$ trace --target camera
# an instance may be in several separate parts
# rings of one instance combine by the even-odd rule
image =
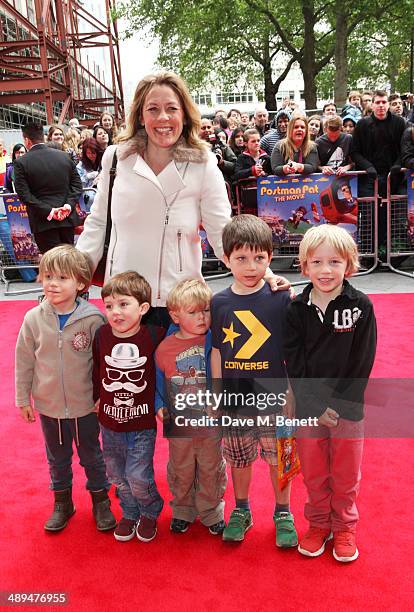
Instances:
[[[212,146],[212,150],[213,152],[216,156],[219,162],[223,159],[223,151],[225,146],[221,140],[214,134],[209,135],[209,141]]]

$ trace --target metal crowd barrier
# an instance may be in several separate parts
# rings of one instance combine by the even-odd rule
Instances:
[[[387,181],[387,197],[386,201],[387,207],[387,258],[386,265],[392,271],[398,274],[414,278],[414,271],[406,271],[395,267],[395,258],[400,257],[408,257],[414,254],[414,225],[410,226],[408,214],[408,199],[407,194],[391,195],[391,174],[388,174]],[[404,168],[400,171],[407,172]],[[410,176],[407,175],[407,182]],[[412,235],[410,229],[411,227],[413,232]]]
[[[378,266],[378,180],[376,179],[374,185],[374,195],[369,197],[358,197],[358,214],[357,241],[360,257],[367,266],[356,274],[360,276],[371,273]],[[240,180],[236,185],[236,193],[235,214],[248,213],[257,215],[257,181],[255,177]],[[272,262],[277,264],[288,259],[292,259],[293,271],[299,267],[295,264],[299,251],[299,243],[292,245],[282,245],[274,248]],[[366,171],[351,171],[342,176],[349,177],[365,175]],[[289,175],[289,178],[302,178],[301,174]]]
[[[9,289],[11,283],[22,282],[33,282],[36,278],[36,272],[39,261],[39,255],[35,252],[31,252],[26,256],[19,257],[15,252],[15,246],[27,240],[27,235],[22,228],[21,235],[17,234],[13,236],[15,244],[14,246],[7,217],[5,214],[0,217],[0,282],[4,283],[5,287],[4,295],[17,295],[41,291],[41,287],[33,286],[28,289]],[[4,203],[4,198],[18,195],[14,193],[2,193],[0,196]],[[25,245],[32,251],[30,245]]]
[[[16,288],[10,289],[10,285],[16,283],[28,282],[32,283],[36,278],[36,274],[40,259],[36,256],[19,259],[15,255],[16,242],[18,242],[15,235],[15,243],[14,247],[7,218],[5,215],[0,215],[0,282],[5,285],[4,295],[20,295],[42,291],[42,287],[37,285],[33,285],[29,288],[19,289]],[[96,189],[92,188],[84,188],[83,193],[84,207],[80,215],[84,219],[87,215],[86,209],[91,208],[85,200],[87,195],[91,196],[91,192],[96,193]],[[0,196],[1,199],[12,196],[17,196],[17,193],[6,193],[2,192]],[[27,237],[22,235],[20,240],[24,240]]]

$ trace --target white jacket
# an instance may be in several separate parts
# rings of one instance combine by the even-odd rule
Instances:
[[[152,287],[152,306],[165,306],[167,294],[179,281],[189,278],[201,278],[202,251],[198,232],[200,224],[204,226],[209,241],[217,257],[222,258],[222,230],[231,217],[231,209],[222,175],[217,166],[216,158],[212,153],[188,147],[182,138],[174,148],[173,160],[157,177],[139,154],[145,146],[145,137],[140,136],[125,143],[108,147],[102,159],[102,171],[91,213],[86,221],[84,230],[77,242],[77,248],[91,255],[95,268],[102,256],[106,225],[109,172],[116,147],[118,161],[112,196],[112,229],[105,278],[129,270],[135,270],[144,276]]]

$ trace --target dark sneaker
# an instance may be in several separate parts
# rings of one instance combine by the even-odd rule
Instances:
[[[324,553],[326,542],[332,538],[332,534],[330,529],[325,529],[314,526],[311,526],[302,538],[298,547],[298,551],[302,554],[309,557],[316,557]]]
[[[278,512],[274,514],[273,518],[276,529],[276,546],[283,548],[296,547],[298,543],[297,533],[295,528],[293,515],[289,512]]]
[[[136,534],[138,539],[144,542],[149,542],[155,538],[157,531],[157,523],[156,519],[144,516],[141,516],[139,520],[137,525]]]
[[[333,537],[334,540],[333,555],[336,560],[342,562],[350,562],[355,560],[358,558],[359,554],[356,544],[355,533],[350,531],[344,531],[340,532],[334,532]]]
[[[114,536],[117,541],[128,541],[134,538],[136,529],[136,525],[137,521],[135,520],[129,519],[122,517],[117,526],[114,532]]]
[[[222,520],[208,527],[210,534],[215,535],[221,535],[226,527],[226,523]]]
[[[223,531],[222,536],[224,541],[242,541],[247,530],[253,526],[251,511],[250,510],[239,508],[235,508],[232,512],[227,526]]]
[[[186,521],[181,519],[173,518],[171,521],[170,526],[170,530],[174,533],[184,533],[188,530],[190,523]]]

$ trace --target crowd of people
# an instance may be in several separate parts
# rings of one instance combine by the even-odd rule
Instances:
[[[381,198],[386,198],[388,176],[391,172],[391,193],[395,195],[406,193],[406,183],[403,168],[414,169],[414,108],[410,110],[407,104],[412,104],[413,96],[409,94],[403,97],[399,94],[378,90],[373,92],[350,91],[347,102],[339,113],[335,102],[329,102],[324,105],[321,113],[308,116],[286,99],[271,121],[266,109],[258,108],[250,118],[248,124],[242,122],[241,113],[234,108],[226,114],[222,110],[217,111],[214,118],[203,117],[199,136],[208,142],[217,159],[217,164],[227,182],[232,186],[241,179],[263,176],[269,174],[281,176],[318,173],[341,175],[352,170],[363,171],[367,174],[358,178],[358,193],[360,197],[374,197],[374,185],[378,180],[378,193]],[[387,230],[386,206],[379,206],[379,234],[380,256],[385,257],[386,234]]]
[[[76,118],[70,119],[67,126],[55,124],[50,126],[47,133],[43,138],[44,142],[50,147],[67,153],[76,166],[81,177],[83,188],[96,187],[99,173],[101,169],[101,160],[106,148],[116,140],[118,132],[113,116],[107,112],[103,112],[92,130],[86,126],[82,126]],[[6,192],[15,193],[14,176],[14,161],[26,153],[27,149],[23,143],[16,143],[13,147],[10,156],[5,148],[2,140],[0,140],[0,178]],[[90,200],[88,212],[92,203]],[[96,173],[92,178],[91,173]]]
[[[335,102],[327,102],[319,113],[308,116],[291,99],[285,98],[270,122],[266,108],[258,107],[252,115],[234,108],[227,111],[217,109],[213,118],[202,117],[198,136],[209,144],[217,159],[217,164],[225,179],[230,185],[247,176],[261,176],[265,174],[279,174],[329,172],[328,168],[339,169],[365,169],[358,150],[358,145],[351,147],[352,140],[343,138],[342,133],[353,135],[358,124],[362,120],[374,117],[374,133],[377,126],[376,121],[386,119],[383,149],[387,149],[390,142],[394,152],[396,135],[400,140],[398,155],[387,161],[385,171],[380,161],[378,169],[381,176],[393,166],[396,175],[396,166],[414,168],[414,150],[411,128],[414,124],[414,107],[410,110],[409,106],[413,101],[411,95],[389,94],[382,92],[382,98],[387,98],[385,117],[379,115],[373,102],[377,95],[370,91],[359,92],[354,90],[350,92],[346,103],[339,114]],[[116,142],[120,133],[111,114],[105,111],[92,130],[80,124],[76,118],[71,119],[68,126],[51,125],[45,141],[48,145],[67,152],[76,165],[84,188],[96,188],[101,168],[101,160],[106,148]],[[3,163],[4,187],[9,192],[14,191],[14,180],[13,162],[27,151],[23,143],[17,143],[11,152],[11,158],[0,145],[0,159]],[[333,144],[333,159],[326,159],[327,140]],[[358,143],[362,127],[372,124],[363,121],[358,128],[356,134]],[[87,212],[89,212],[93,199],[93,193],[87,195]],[[311,161],[299,164],[299,158],[303,159],[304,151]],[[390,115],[399,117],[404,121],[391,121]],[[254,143],[259,134],[259,149]],[[337,117],[334,123],[327,121],[332,117]],[[406,128],[402,139],[401,126]],[[293,119],[299,121],[295,125],[289,122]],[[292,138],[293,133],[297,142],[294,146]],[[243,134],[248,130],[247,139]],[[382,187],[379,194],[384,195]],[[345,158],[341,159],[341,150]]]
[[[412,103],[412,95],[404,96],[404,100],[396,93],[389,95],[384,91],[369,92],[351,91],[340,113],[334,102],[327,102],[320,113],[308,116],[287,98],[270,122],[268,112],[260,106],[250,118],[236,109],[226,112],[218,108],[213,119],[206,117],[202,118],[200,137],[209,143],[217,158],[217,163],[225,178],[230,183],[251,176],[260,176],[264,174],[327,173],[364,169],[358,151],[359,145],[352,147],[352,138],[344,138],[344,134],[352,137],[359,122],[363,120],[356,132],[357,138],[363,126],[372,125],[367,119],[374,118],[374,133],[377,126],[376,121],[384,120],[385,142],[381,143],[382,153],[388,148],[388,142],[392,143],[393,157],[385,162],[386,170],[397,166],[410,168],[414,166],[411,142],[411,135],[414,124],[414,108],[410,111],[406,97]],[[377,112],[377,97],[387,99],[385,116]],[[394,155],[395,137],[399,138],[399,153]],[[384,175],[383,163],[379,163],[378,174]],[[402,141],[401,126],[406,130]],[[259,135],[259,148],[254,144]],[[402,118],[392,121],[391,115]],[[372,149],[377,146],[375,135]],[[397,124],[401,128],[395,132]],[[326,158],[330,148],[332,153]],[[247,129],[246,139],[242,140]],[[371,149],[367,155],[374,154]]]

